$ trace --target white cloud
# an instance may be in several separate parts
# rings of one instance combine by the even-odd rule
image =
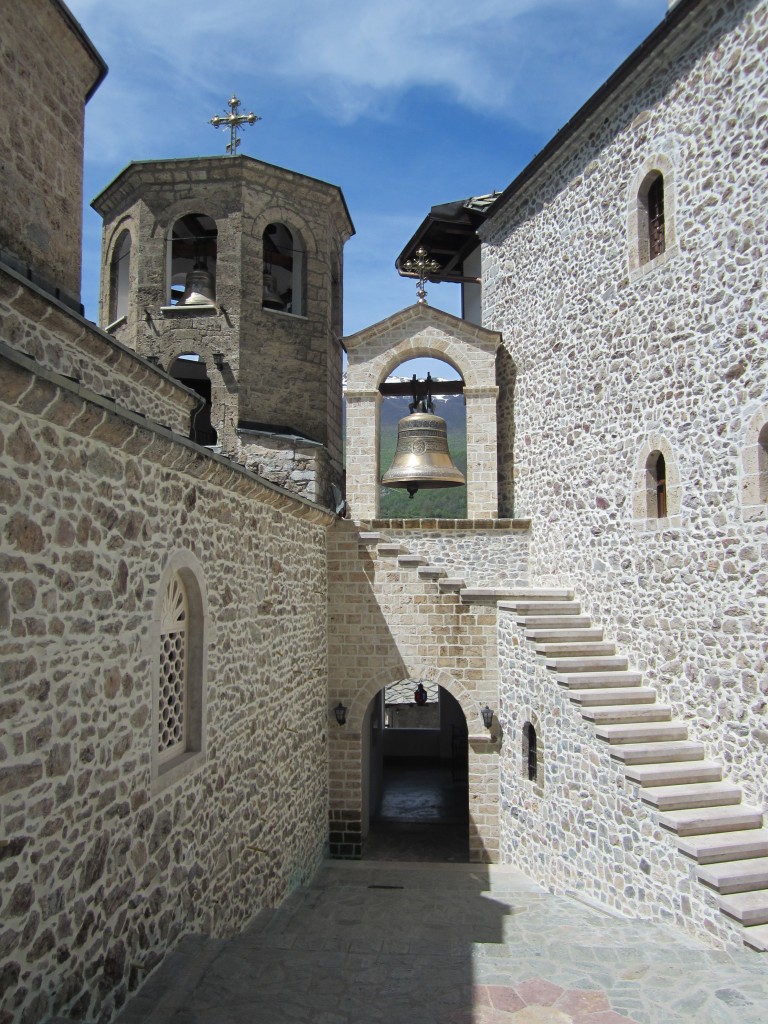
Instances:
[[[145,76],[172,81],[172,92],[209,91],[218,82],[244,75],[303,94],[333,120],[345,122],[386,112],[393,98],[412,88],[435,88],[471,109],[525,113],[515,104],[530,91],[541,91],[553,76],[559,83],[570,69],[582,77],[577,40],[602,39],[631,15],[648,7],[644,0],[475,0],[444,0],[438,5],[419,5],[410,0],[288,0],[253,5],[253,0],[229,0],[224,10],[208,0],[135,0],[127,5],[108,0],[71,0],[71,6],[99,47],[114,53],[128,52],[142,56],[114,73],[121,77],[131,76],[138,91]],[[659,18],[666,8],[664,0],[657,0]]]

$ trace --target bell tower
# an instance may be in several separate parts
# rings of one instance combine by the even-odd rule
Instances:
[[[342,476],[342,275],[344,242],[355,232],[340,188],[242,155],[132,162],[91,204],[103,218],[100,323],[118,340],[156,363],[199,394],[205,403],[191,425],[192,439],[221,451],[278,484],[330,507]]]

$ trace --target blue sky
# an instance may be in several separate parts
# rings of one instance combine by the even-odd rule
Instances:
[[[665,15],[668,0],[447,0],[430,5],[398,0],[230,0],[223,7],[209,0],[68,0],[68,5],[110,67],[110,73],[86,108],[83,298],[88,318],[96,319],[101,221],[88,204],[131,160],[222,154],[229,134],[206,123],[215,113],[224,113],[232,91],[263,120],[244,132],[240,152],[341,186],[357,232],[345,249],[345,333],[350,334],[416,301],[414,282],[397,277],[394,259],[432,205],[502,189]],[[429,285],[429,303],[458,313],[458,286]]]

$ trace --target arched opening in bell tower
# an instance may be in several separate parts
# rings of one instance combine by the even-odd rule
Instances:
[[[380,388],[383,396],[379,412],[379,477],[393,465],[394,460],[401,456],[399,425],[413,410],[412,384],[414,375],[421,388],[428,375],[432,381],[432,402],[435,414],[445,420],[449,459],[466,480],[467,470],[467,444],[466,409],[463,393],[463,380],[459,371],[447,361],[430,357],[409,359],[393,368]],[[379,498],[379,517],[387,519],[433,518],[438,519],[462,519],[467,517],[467,487],[465,483],[460,485],[434,486],[430,484],[422,485],[411,499],[405,486],[381,486]]]
[[[204,401],[204,405],[193,413],[190,434],[191,440],[208,448],[217,445],[218,435],[212,424],[212,385],[206,364],[196,352],[181,353],[171,364],[168,370],[169,375],[176,379],[199,395]]]
[[[363,820],[363,858],[461,862],[469,860],[468,726],[461,705],[447,690],[430,681],[409,679],[397,680],[379,691],[369,703],[363,722]]]

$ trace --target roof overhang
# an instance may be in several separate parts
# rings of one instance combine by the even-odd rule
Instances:
[[[405,264],[415,257],[417,249],[424,248],[430,258],[440,264],[440,270],[428,276],[430,282],[448,281],[459,282],[469,280],[463,274],[463,262],[479,243],[477,229],[482,224],[495,200],[497,193],[484,196],[473,197],[455,202],[434,206],[396,259],[395,266],[401,276],[417,278],[419,273],[405,269]]]

